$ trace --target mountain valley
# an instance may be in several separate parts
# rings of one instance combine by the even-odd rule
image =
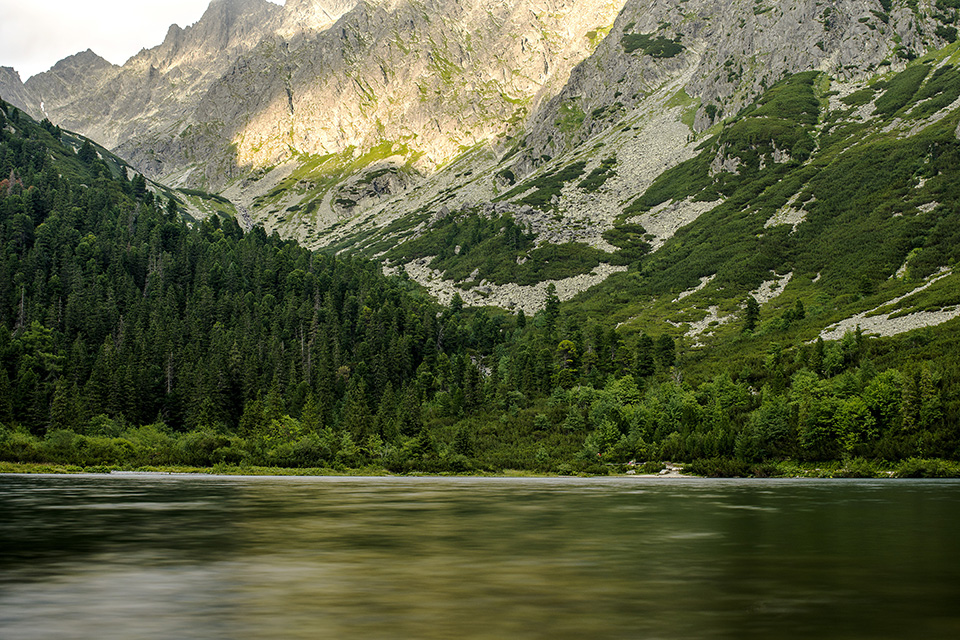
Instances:
[[[473,331],[495,317],[500,339],[462,341],[460,383],[469,372],[493,385],[523,378],[523,400],[499,398],[499,408],[419,391],[448,442],[471,408],[565,426],[577,401],[600,453],[623,449],[637,455],[734,455],[734,442],[759,429],[761,408],[789,421],[795,434],[778,452],[811,459],[849,455],[908,457],[932,446],[941,457],[954,456],[960,397],[951,382],[960,375],[947,355],[955,351],[960,295],[960,5],[956,0],[215,0],[197,24],[171,27],[164,42],[117,66],[86,50],[23,82],[13,69],[0,68],[0,95],[79,151],[85,138],[118,179],[141,181],[195,230],[211,225],[295,241],[318,254],[368,260],[403,289],[423,287],[441,307],[437,314],[471,314],[458,331]],[[664,386],[639,386],[651,395],[686,383],[715,386],[683,400],[709,407],[721,373],[747,395],[739,399],[738,426],[678,427],[683,445],[638,408],[609,417],[596,398],[575,400],[579,383],[605,388],[626,371]],[[924,376],[938,395],[937,417],[891,419],[868,392],[880,369],[897,369],[903,394],[918,393]],[[815,421],[809,398],[830,398],[834,446],[819,449],[803,439]],[[897,444],[863,444],[883,438],[850,427],[858,410],[886,427]],[[672,341],[676,354],[641,367],[641,353],[652,335]],[[329,419],[338,425],[347,404],[346,385],[328,399]],[[8,295],[10,327],[18,324],[15,296]]]

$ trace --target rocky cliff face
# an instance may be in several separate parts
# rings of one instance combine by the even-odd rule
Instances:
[[[404,160],[430,171],[465,148],[517,129],[533,110],[562,87],[574,65],[591,53],[622,7],[622,0],[541,0],[510,3],[487,0],[380,0],[358,3],[353,0],[289,0],[283,8],[263,0],[215,0],[198,23],[183,30],[174,25],[161,45],[141,52],[120,68],[111,67],[87,51],[28,81],[27,88],[37,105],[42,100],[53,122],[79,131],[115,149],[151,175],[215,189],[255,168],[273,165],[298,156],[365,152],[389,140],[404,145]]]
[[[175,132],[192,111],[192,106],[224,72],[240,54],[256,45],[263,38],[263,30],[277,24],[281,8],[264,0],[215,0],[196,24],[185,29],[172,25],[162,45],[138,53],[121,67],[113,66],[89,51],[61,61],[52,69],[28,80],[26,86],[37,101],[42,101],[51,121],[95,139],[110,148],[117,148],[124,142],[134,138],[149,139],[150,133],[158,131]]]
[[[9,103],[25,111],[33,117],[37,119],[43,117],[38,111],[32,96],[23,84],[18,72],[14,68],[0,66],[0,96]]]
[[[38,74],[27,81],[26,85],[34,98],[49,104],[49,108],[55,110],[60,106],[76,100],[78,95],[83,95],[95,92],[103,81],[116,73],[118,68],[89,49],[61,60],[48,71]]]
[[[812,3],[804,0],[769,2],[758,0],[662,0],[651,2],[629,1],[596,53],[574,70],[567,85],[534,118],[515,172],[525,175],[535,168],[543,156],[556,156],[606,128],[650,97],[665,82],[689,70],[683,88],[688,96],[700,101],[693,122],[694,132],[701,132],[725,116],[733,115],[784,76],[806,70],[822,70],[841,80],[860,79],[877,72],[881,64],[898,69],[921,51],[947,43],[936,33],[940,24],[935,2],[895,3],[872,0],[851,0]]]
[[[329,27],[357,4],[357,0],[327,0],[320,2],[313,0],[288,0],[283,9],[283,15],[277,35],[287,40],[293,40],[309,37]]]
[[[86,51],[27,81],[25,98],[38,111],[41,102],[52,121],[103,142],[150,176],[178,185],[225,192],[253,220],[312,243],[326,244],[418,211],[494,201],[525,177],[547,176],[576,161],[599,174],[604,187],[595,193],[567,188],[554,193],[547,207],[525,214],[543,242],[583,241],[607,249],[601,235],[629,199],[646,189],[661,172],[691,156],[702,133],[742,108],[787,74],[810,69],[825,70],[839,80],[862,78],[885,69],[897,69],[927,48],[944,45],[957,10],[931,0],[835,0],[813,3],[797,0],[518,0],[288,0],[283,8],[263,0],[215,0],[196,25],[183,29],[174,25],[161,45],[143,51],[119,68]]]
[[[419,159],[419,164],[432,170],[465,148],[497,137],[523,121],[540,102],[561,87],[571,68],[593,49],[587,33],[612,22],[619,7],[615,3],[554,0],[541,5],[435,0],[425,3],[404,2],[360,4],[329,29],[294,50],[264,45],[255,59],[246,59],[213,89],[198,112],[198,119],[232,123],[226,133],[237,146],[237,164],[249,166],[270,165],[290,157],[291,149],[302,154],[337,154],[348,148],[369,149],[385,141],[403,142]],[[225,104],[225,98],[243,86],[243,100]],[[270,68],[282,69],[279,74],[270,74]]]

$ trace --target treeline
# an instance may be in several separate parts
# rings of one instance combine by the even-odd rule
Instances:
[[[74,155],[47,129],[5,104],[0,140],[0,172],[8,176],[0,196],[3,253],[0,267],[0,423],[34,436],[67,431],[86,436],[118,435],[128,427],[155,424],[172,433],[199,431],[240,436],[264,445],[329,429],[362,443],[375,433],[390,440],[420,434],[420,410],[435,369],[453,357],[451,384],[480,379],[467,350],[488,351],[502,337],[499,325],[482,315],[469,320],[439,308],[408,283],[384,278],[374,263],[313,253],[256,228],[245,235],[235,221],[212,218],[189,227],[179,218],[175,201],[162,202],[147,191],[141,177],[115,176],[86,144]]]
[[[902,366],[854,333],[835,343],[777,346],[749,362],[717,360],[707,381],[684,380],[689,357],[670,335],[643,336],[629,345],[618,331],[599,322],[584,327],[564,315],[555,294],[535,317],[463,308],[459,299],[442,308],[406,279],[384,277],[375,263],[309,251],[257,228],[245,233],[233,220],[215,218],[187,224],[174,201],[151,194],[141,176],[130,179],[85,143],[76,153],[59,141],[60,132],[2,104],[0,130],[0,300],[0,459],[13,462],[47,462],[83,466],[239,465],[356,468],[372,465],[398,472],[527,469],[548,472],[607,471],[607,465],[650,460],[734,459],[745,464],[787,459],[814,461],[853,457],[898,460],[920,456],[956,459],[958,452],[957,372],[936,359]]]

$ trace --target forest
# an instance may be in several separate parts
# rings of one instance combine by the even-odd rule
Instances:
[[[748,304],[737,339],[695,354],[670,332],[626,336],[597,317],[585,322],[551,294],[545,309],[530,318],[498,309],[467,309],[459,299],[441,307],[411,280],[384,276],[379,264],[365,259],[311,251],[258,227],[245,232],[231,217],[190,218],[183,213],[174,193],[159,191],[104,151],[0,101],[0,459],[0,470],[214,469],[347,473],[621,473],[628,469],[657,472],[665,461],[681,461],[689,471],[706,475],[780,475],[813,472],[841,475],[944,476],[960,472],[960,412],[957,323],[882,340],[851,332],[838,341],[777,341],[756,331],[760,310]],[[799,304],[782,322],[802,321],[804,310]]]

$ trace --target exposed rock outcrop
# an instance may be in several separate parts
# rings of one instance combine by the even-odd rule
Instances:
[[[24,85],[18,72],[14,68],[0,66],[0,96],[9,103],[23,110],[36,119],[43,116],[38,112],[36,101]]]
[[[938,34],[933,1],[920,2],[914,10],[907,4],[895,6],[888,16],[878,0],[847,0],[819,3],[796,0],[765,2],[758,0],[656,0],[652,2],[633,0],[627,2],[608,35],[594,54],[572,71],[568,84],[535,116],[525,141],[525,149],[514,165],[518,174],[525,175],[537,167],[542,157],[553,157],[574,147],[611,123],[612,105],[620,112],[628,111],[641,103],[664,82],[692,63],[696,67],[684,87],[687,95],[700,101],[693,123],[695,131],[703,131],[724,115],[733,115],[785,75],[812,69],[826,71],[839,79],[864,78],[885,61],[901,68],[908,58],[929,47],[946,44]]]
[[[599,40],[595,35],[614,20],[624,0],[555,0],[506,3],[483,0],[383,0],[358,3],[354,0],[289,0],[283,8],[263,0],[215,0],[197,23],[184,29],[174,25],[161,45],[141,52],[118,69],[79,59],[70,63],[73,75],[56,68],[26,83],[34,98],[45,101],[52,122],[88,135],[120,153],[151,176],[217,189],[253,168],[277,164],[298,155],[361,152],[388,140],[405,142],[422,167],[433,169],[468,147],[516,130],[534,108],[562,88],[573,66],[592,52]]]

